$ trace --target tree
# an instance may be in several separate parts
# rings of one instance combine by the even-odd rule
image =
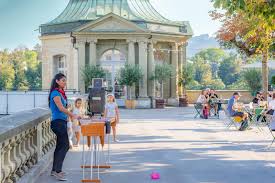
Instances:
[[[42,63],[39,59],[38,61],[38,52],[36,51],[35,51],[28,50],[24,51],[24,62],[26,63],[25,76],[28,83],[29,88],[37,90],[37,89],[41,89],[42,85]]]
[[[23,46],[20,46],[10,52],[7,50],[0,51],[0,88],[5,89],[41,89],[42,81],[41,77],[42,69],[41,61],[38,60],[37,51],[32,51]]]
[[[273,76],[272,77],[271,83],[274,87],[275,85],[275,75]]]
[[[126,64],[124,68],[121,68],[120,72],[119,83],[122,85],[128,86],[128,94],[130,95],[127,95],[128,100],[131,100],[132,98],[131,93],[131,89],[134,85],[139,83],[139,81],[143,78],[143,74],[142,71],[139,66],[135,65],[132,65]]]
[[[156,80],[160,85],[161,89],[160,87],[160,94],[161,96],[159,97],[163,98],[163,86],[164,82],[171,78],[172,78],[174,69],[172,65],[165,63],[161,63],[163,64],[156,64],[154,73],[153,74],[150,79],[152,80]]]
[[[10,61],[10,57],[9,53],[7,49],[0,51],[0,90],[3,89],[11,88],[12,87],[15,73],[14,72],[13,67]]]
[[[10,65],[6,63],[2,64],[0,64],[0,89],[7,89],[12,87],[12,82],[14,79],[14,71],[11,65]]]
[[[42,62],[39,62],[35,67],[31,67],[26,70],[25,75],[30,88],[34,90],[38,90],[42,88]]]
[[[179,86],[183,87],[183,94],[185,97],[186,93],[186,89],[189,84],[192,83],[194,77],[194,73],[193,68],[190,64],[187,67],[183,66],[181,70],[181,73],[178,75],[180,75],[179,80]]]
[[[212,80],[204,84],[204,88],[209,88],[217,90],[221,90],[225,88],[225,85],[221,79],[212,79]]]
[[[244,80],[248,86],[253,95],[255,95],[256,92],[261,90],[262,88],[262,83],[261,72],[259,70],[255,69],[251,69],[244,71],[243,76]],[[255,82],[256,81],[258,82]]]
[[[193,62],[194,68],[194,79],[200,83],[204,85],[205,84],[211,80],[212,80],[212,76],[211,67],[207,62],[200,57],[195,57]]]
[[[222,80],[225,85],[230,85],[237,81],[240,76],[240,69],[241,64],[239,60],[237,60],[236,55],[231,55],[222,61],[219,68],[218,75]]]
[[[85,86],[86,91],[91,84],[92,84],[92,80],[95,78],[104,78],[105,76],[105,72],[103,68],[99,66],[90,65],[86,65],[85,67],[81,69],[82,73],[82,77],[83,77],[85,85]]]
[[[220,63],[224,58],[228,56],[226,52],[223,50],[219,48],[209,48],[201,51],[194,56],[195,61],[196,60],[200,58],[206,62],[206,63],[210,64],[212,72],[212,76],[215,78],[217,78],[218,66],[219,68]]]
[[[227,11],[224,13],[217,13],[217,11],[212,12],[211,16],[215,19],[219,20],[223,23],[222,28],[218,31],[217,35],[217,39],[220,40],[221,44],[226,47],[234,47],[249,56],[254,55],[262,55],[262,70],[263,88],[266,95],[267,95],[268,85],[268,71],[267,62],[270,55],[274,55],[275,46],[274,42],[275,34],[275,8],[273,0],[213,0],[215,8],[221,8]]]
[[[15,74],[15,77],[13,83],[13,89],[18,90],[25,90],[29,89],[28,81],[27,80],[25,76],[25,72],[27,69],[27,63],[25,57],[24,59],[24,54],[26,50],[27,52],[27,48],[20,46],[13,51],[10,56],[11,62],[12,62]]]

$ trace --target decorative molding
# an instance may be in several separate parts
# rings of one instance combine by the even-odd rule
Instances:
[[[87,42],[90,43],[94,43],[94,44],[98,43],[98,39],[95,39],[87,38]]]
[[[103,28],[109,30],[115,30],[119,31],[119,27],[124,33],[125,31],[125,29],[121,29],[121,27],[124,27],[134,31],[135,32],[147,32],[149,31],[140,27],[134,23],[123,18],[115,14],[111,13],[110,13],[96,20],[79,27],[72,32],[91,32],[92,29],[95,28],[95,31],[100,31]],[[104,25],[101,29],[100,26],[104,24],[104,23],[109,23],[109,25],[107,24],[105,26],[107,27],[105,28]],[[96,29],[96,27],[99,27],[99,29],[97,30]]]

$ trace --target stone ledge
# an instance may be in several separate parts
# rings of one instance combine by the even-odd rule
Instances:
[[[2,142],[24,131],[32,128],[36,126],[43,121],[44,121],[50,118],[50,112],[48,109],[44,108],[38,108],[30,110],[19,112],[12,115],[10,115],[0,118],[0,142]]]
[[[41,174],[48,170],[53,161],[53,156],[54,148],[51,150],[40,159],[37,164],[32,167],[28,173],[24,174],[25,175],[16,182],[18,183],[37,183]]]
[[[177,98],[171,98],[167,99],[167,106],[179,107],[179,99]]]
[[[151,99],[149,98],[143,98],[145,99],[141,98],[137,100],[136,101],[136,109],[151,109]]]

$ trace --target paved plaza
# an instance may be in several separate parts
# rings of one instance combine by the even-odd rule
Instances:
[[[225,129],[224,123],[225,117],[222,115],[220,120],[216,119],[202,120],[204,119],[193,119],[194,113],[193,108],[168,108],[161,110],[121,110],[121,122],[119,125],[119,138],[121,142],[112,145],[111,159],[112,161],[112,169],[102,171],[101,176],[103,183],[148,183],[152,182],[167,183],[271,183],[275,181],[275,148],[268,150],[265,149],[271,141],[271,135],[266,131],[260,132],[255,129],[244,132],[240,132],[233,129],[229,130]],[[81,157],[81,148],[69,151],[64,164],[64,171],[69,172],[67,183],[75,183],[80,182],[82,175],[80,167]],[[50,166],[48,171],[43,173],[39,179],[39,183],[48,183],[57,182],[54,178],[49,176],[50,172]],[[151,171],[156,171],[160,173],[161,179],[153,182],[150,178]]]

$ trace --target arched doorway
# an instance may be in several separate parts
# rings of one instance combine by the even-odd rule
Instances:
[[[108,50],[103,53],[100,59],[100,62],[102,67],[106,72],[106,79],[108,87],[111,88],[112,92],[117,100],[117,101],[120,106],[123,105],[124,101],[126,97],[126,90],[125,86],[121,86],[119,83],[118,78],[119,77],[118,75],[121,68],[123,68],[126,63],[126,59],[125,54],[124,55],[121,51],[114,49],[110,49],[112,50]]]

